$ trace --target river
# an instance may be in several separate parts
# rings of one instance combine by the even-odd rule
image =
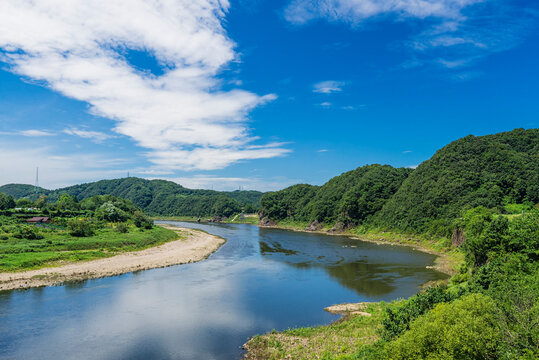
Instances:
[[[0,359],[239,359],[242,354],[241,346],[251,335],[298,326],[326,324],[339,317],[323,311],[324,306],[345,302],[376,301],[408,297],[417,292],[422,283],[448,277],[426,266],[433,264],[434,256],[405,247],[373,244],[344,237],[261,228],[252,225],[234,224],[205,224],[166,222],[176,225],[201,229],[226,238],[228,242],[206,260],[197,263],[150,270],[52,287],[0,292]]]

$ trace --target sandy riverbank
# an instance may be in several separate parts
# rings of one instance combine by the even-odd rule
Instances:
[[[169,226],[164,227],[181,232],[182,239],[169,242],[159,246],[139,251],[125,253],[108,258],[70,264],[58,267],[51,267],[28,271],[8,273],[0,273],[0,291],[25,288],[57,285],[67,281],[74,281],[112,276],[136,271],[195,262],[205,259],[225,243],[224,239],[204,232],[192,229]]]

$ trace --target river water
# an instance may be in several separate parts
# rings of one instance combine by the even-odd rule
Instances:
[[[259,228],[253,225],[233,224],[203,224],[168,222],[180,226],[198,228],[227,239],[227,243],[205,261],[46,288],[0,292],[0,359],[239,359],[242,355],[241,347],[251,335],[298,326],[326,324],[339,317],[323,311],[323,307],[344,302],[377,301],[408,297],[416,293],[420,285],[430,280],[443,279],[446,275],[425,267],[432,264],[436,257],[405,247],[372,244],[343,237]]]

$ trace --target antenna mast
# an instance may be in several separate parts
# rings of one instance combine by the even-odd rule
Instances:
[[[34,190],[36,196],[38,194],[39,182],[39,167],[36,167],[36,172],[35,185]]]

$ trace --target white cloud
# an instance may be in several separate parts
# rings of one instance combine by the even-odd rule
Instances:
[[[231,191],[240,189],[245,190],[272,191],[279,190],[302,181],[295,179],[289,179],[281,177],[267,178],[263,179],[252,177],[227,177],[207,175],[195,175],[188,177],[177,177],[171,178],[157,177],[153,177],[150,179],[162,179],[175,182],[187,188],[194,189],[212,189],[218,191]]]
[[[54,136],[55,134],[51,132],[47,131],[39,130],[24,130],[19,132],[21,135],[29,137],[35,137],[50,136]]]
[[[277,97],[273,94],[262,96],[239,89],[223,91],[218,76],[227,65],[236,60],[235,45],[227,36],[221,23],[229,7],[228,0],[116,0],[72,1],[50,0],[35,1],[25,0],[5,0],[0,3],[0,47],[4,49],[2,60],[10,65],[13,72],[45,84],[66,96],[87,102],[92,113],[117,121],[114,131],[132,138],[138,145],[148,149],[148,157],[157,164],[186,169],[218,169],[240,160],[281,156],[288,153],[286,148],[268,146],[254,150],[249,147],[255,140],[246,124],[248,111]],[[155,57],[164,70],[163,75],[157,76],[131,65],[123,56],[126,50],[138,50]]]
[[[341,92],[346,83],[341,81],[323,81],[313,85],[313,92],[318,93],[331,94],[329,93]]]
[[[18,135],[28,137],[35,137],[52,136],[57,135],[51,131],[32,129],[29,130],[25,130],[9,132],[0,132],[0,135],[11,135],[9,136]]]
[[[425,17],[459,18],[463,8],[469,5],[481,2],[484,0],[313,0],[295,0],[285,9],[285,18],[292,23],[302,24],[317,18],[326,18],[333,21],[344,21],[352,23],[357,23],[372,17],[383,14],[393,14],[397,16],[404,17],[427,18]]]
[[[506,50],[519,44],[524,35],[537,27],[537,19],[539,15],[534,4],[524,6],[513,4],[509,1],[481,0],[293,0],[285,9],[284,15],[289,22],[301,25],[317,19],[324,19],[331,22],[344,22],[355,28],[368,21],[393,20],[420,23],[423,27],[415,25],[410,28],[415,32],[406,43],[406,48],[413,52],[412,61],[406,61],[403,67],[409,68],[415,66],[430,64],[444,67],[450,70],[459,67],[470,66],[476,61],[492,53]]]
[[[321,150],[317,150],[317,152],[321,153],[329,151],[330,150],[324,149],[319,149]]]
[[[65,129],[62,131],[66,134],[76,136],[80,136],[78,137],[89,139],[96,143],[101,143],[109,139],[116,138],[116,136],[108,134],[102,132],[85,130],[77,129],[73,128],[71,129]]]
[[[122,177],[126,175],[126,170],[118,170],[119,167],[129,168],[129,161],[121,158],[109,158],[100,154],[74,154],[66,155],[49,147],[37,147],[16,143],[9,143],[3,142],[0,147],[0,184],[14,183],[33,184],[35,179],[35,169],[39,166],[40,186],[50,189],[54,189],[79,183],[110,178]]]
[[[313,0],[295,0],[285,9],[285,18],[292,23],[302,24],[317,18],[326,18],[333,21],[345,21],[351,23],[358,23],[366,19],[383,14],[393,14],[397,16],[404,17],[425,18],[429,17],[450,18],[457,18],[461,17],[461,10],[467,6],[484,1],[485,0]]]
[[[330,102],[323,102],[319,104],[321,107],[327,108],[330,108],[332,105],[332,103]]]
[[[410,150],[406,150],[401,152],[404,154],[412,153],[414,151]]]

